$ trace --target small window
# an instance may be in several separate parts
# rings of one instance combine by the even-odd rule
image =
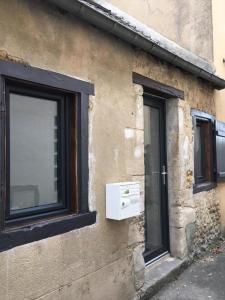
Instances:
[[[6,125],[6,133],[7,142],[6,146],[7,160],[6,180],[7,184],[6,191],[6,223],[23,217],[42,216],[46,213],[58,213],[67,210],[72,206],[70,202],[76,201],[70,191],[71,189],[70,182],[76,180],[71,175],[70,165],[69,162],[73,159],[77,149],[71,149],[70,136],[71,130],[71,126],[74,122],[75,112],[71,113],[74,105],[74,100],[67,94],[45,91],[20,84],[15,84],[6,82]]]
[[[195,176],[194,192],[202,191],[203,190],[207,190],[215,186],[215,179],[214,146],[215,142],[214,131],[214,121],[213,117],[205,113],[196,111],[192,112],[194,120],[194,178]]]
[[[88,206],[88,96],[94,92],[93,85],[89,83],[60,74],[6,61],[0,61],[0,174],[0,252],[16,246],[52,236],[95,223],[96,219],[96,212],[90,212]]]

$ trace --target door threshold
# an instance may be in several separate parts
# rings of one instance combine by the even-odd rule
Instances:
[[[166,251],[156,257],[145,263],[145,265],[146,267],[154,263],[155,262],[156,262],[163,257],[169,254],[169,253],[170,252]]]
[[[150,299],[156,293],[166,284],[171,281],[183,271],[188,265],[188,261],[186,258],[182,260],[171,256],[168,252],[166,252],[157,257],[159,259],[154,258],[154,262],[145,269],[145,275],[144,284],[139,292],[139,299]]]

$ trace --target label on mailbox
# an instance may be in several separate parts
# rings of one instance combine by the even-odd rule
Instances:
[[[138,184],[134,184],[136,185],[121,186],[120,188],[121,192],[122,206],[122,208],[128,207],[126,206],[134,204],[136,203],[139,203],[140,199],[140,189]]]

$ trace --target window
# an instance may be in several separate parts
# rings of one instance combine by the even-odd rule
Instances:
[[[74,103],[74,99],[68,95],[59,93],[58,94],[17,83],[17,84],[6,80],[6,95],[5,99],[6,103],[6,166],[6,223],[12,222],[24,217],[43,216],[44,213],[54,213],[69,210],[70,206],[75,210],[76,202],[75,198],[71,193],[71,183],[76,179],[71,177],[70,161],[74,161],[74,157],[76,150],[71,148],[71,140],[74,132],[70,132],[75,119]]]
[[[88,94],[93,94],[93,85],[63,75],[10,62],[0,61],[0,68],[1,79],[0,84],[1,99],[0,100],[1,116],[0,147],[1,151],[0,164],[1,195],[0,206],[0,251],[20,244],[43,238],[95,223],[95,212],[89,212],[88,205]]]
[[[215,186],[215,159],[214,148],[215,144],[214,129],[214,118],[208,114],[194,110],[192,112],[194,123],[194,178],[195,176],[194,192],[197,192],[210,189]]]

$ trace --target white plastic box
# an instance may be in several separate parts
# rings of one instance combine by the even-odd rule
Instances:
[[[121,183],[116,183],[106,184],[106,218],[116,220],[121,220],[129,218],[134,216],[138,216],[140,213],[140,182],[123,182]]]

